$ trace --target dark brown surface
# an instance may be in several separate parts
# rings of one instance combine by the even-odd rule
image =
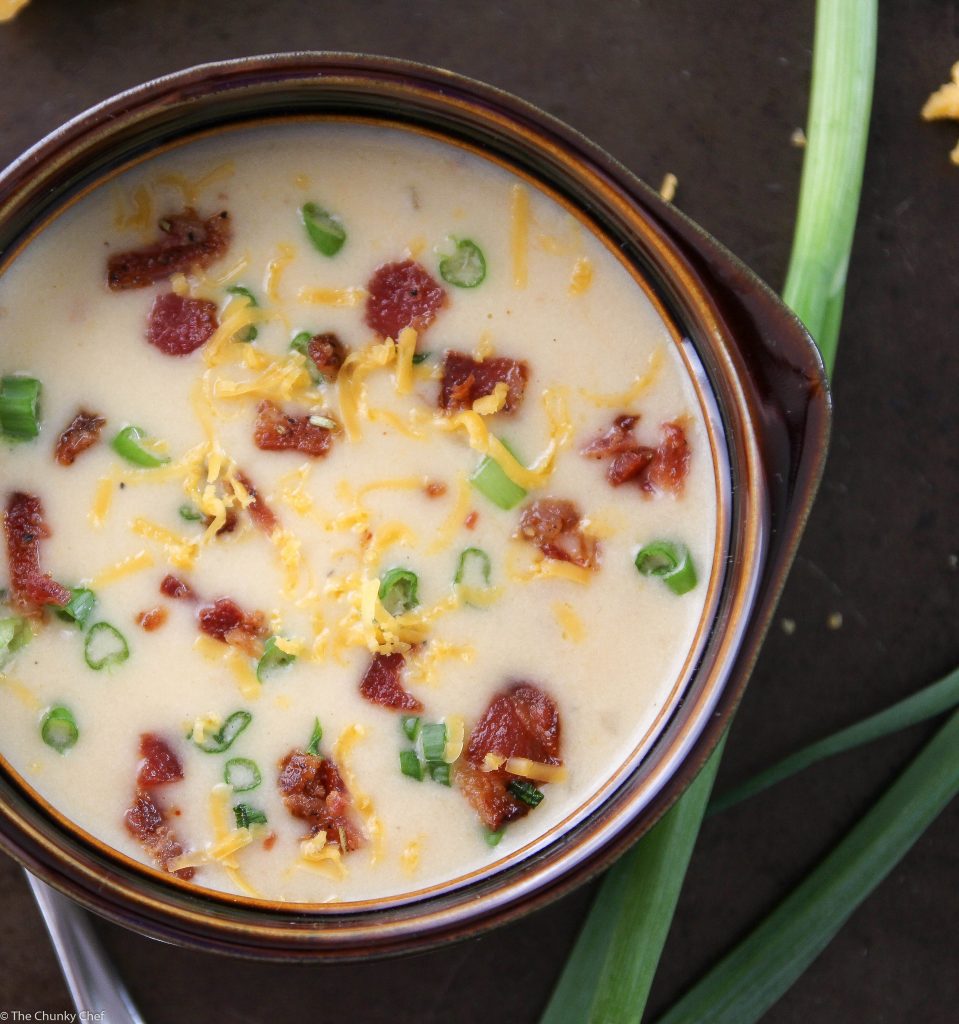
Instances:
[[[273,50],[332,48],[383,53],[442,65],[516,92],[576,126],[653,184],[670,170],[681,180],[676,202],[778,288],[786,266],[802,153],[788,144],[791,131],[804,122],[812,29],[812,2],[751,1],[720,7],[706,0],[500,3],[398,2],[72,2],[35,1],[15,22],[0,28],[0,81],[4,97],[0,162],[5,162],[69,116],[123,87],[191,63]],[[959,222],[959,170],[947,163],[957,127],[918,121],[919,106],[959,57],[959,15],[954,4],[903,0],[883,5],[872,139],[836,376],[834,441],[823,489],[777,617],[796,621],[792,636],[774,627],[727,745],[720,787],[801,743],[892,702],[959,663],[957,635],[957,394],[955,225]],[[584,890],[529,919],[479,940],[415,959],[346,967],[295,968],[242,964],[162,946],[110,926],[101,928],[150,1024],[196,1019],[199,1005],[230,1021],[291,1021],[322,1015],[359,1022],[535,1022],[589,900]],[[816,769],[704,826],[650,1005],[661,1009],[817,862],[916,751],[932,727],[921,727]],[[956,806],[950,807],[767,1019],[773,1024],[900,1021],[951,1024],[958,1016]],[[0,1009],[65,1011],[70,1003],[20,871],[5,859],[0,864],[4,965],[0,980]],[[839,630],[826,625],[836,611],[844,617]]]

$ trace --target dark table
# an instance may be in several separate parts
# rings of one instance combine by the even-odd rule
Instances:
[[[0,162],[5,163],[62,121],[122,88],[193,63],[270,51],[312,48],[381,53],[445,66],[515,92],[580,129],[652,184],[671,171],[680,179],[676,202],[777,288],[786,268],[802,157],[789,138],[806,117],[814,5],[806,0],[749,0],[729,5],[700,0],[488,1],[197,0],[35,0],[14,22],[0,27],[0,82],[3,104]],[[836,419],[826,477],[771,632],[732,731],[719,780],[719,789],[795,747],[893,702],[959,664],[957,341],[959,170],[947,161],[959,125],[920,123],[918,109],[959,57],[959,13],[954,3],[902,0],[881,5],[878,70],[870,147],[835,380]],[[199,1020],[523,1024],[536,1021],[593,894],[584,889],[538,914],[486,937],[412,960],[308,968],[245,964],[164,946],[105,924],[100,930],[151,1024]],[[936,726],[928,724],[820,766],[704,826],[653,992],[651,1008],[662,1009],[805,875],[907,763]],[[777,1024],[836,1022],[951,1024],[959,1018],[956,831],[959,807],[953,804],[766,1019]],[[3,969],[0,973],[0,1010],[66,1011],[70,1002],[21,872],[5,857],[0,864]]]

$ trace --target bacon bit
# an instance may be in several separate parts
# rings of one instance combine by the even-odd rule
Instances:
[[[681,494],[688,471],[690,449],[683,427],[675,422],[664,423],[661,427],[662,440],[656,448],[638,444],[632,432],[639,417],[622,415],[615,419],[612,427],[604,434],[586,445],[581,454],[598,459],[610,458],[606,474],[608,480],[614,487],[633,480],[647,497],[656,492]]]
[[[139,788],[144,789],[177,781],[183,778],[182,764],[167,742],[161,737],[153,733],[143,733],[140,737],[140,757],[136,780]]]
[[[185,851],[167,822],[164,812],[155,802],[151,794],[143,789],[137,789],[133,805],[125,812],[125,827],[143,846],[161,868],[168,871],[170,862],[181,856]],[[195,875],[195,869],[191,867],[181,869],[173,874],[184,880],[189,880]]]
[[[181,296],[171,292],[157,296],[149,314],[147,330],[147,341],[165,354],[178,357],[191,353],[208,341],[217,328],[218,322],[216,305],[212,301]]]
[[[630,450],[624,451],[614,456],[607,467],[606,475],[609,482],[614,486],[619,486],[632,479],[637,479],[637,483],[645,492],[649,490],[645,483],[647,472],[655,457],[657,450],[644,446],[637,446]]]
[[[528,366],[525,362],[503,357],[477,361],[467,354],[450,350],[445,353],[442,378],[439,396],[439,406],[447,412],[452,412],[470,409],[474,401],[492,394],[497,383],[505,383],[508,389],[506,400],[501,412],[508,414],[515,412],[522,401],[529,374]]]
[[[480,514],[475,510],[471,510],[464,520],[464,525],[467,529],[471,530],[475,529]]]
[[[277,834],[272,831],[263,838],[262,845],[263,849],[269,851],[275,846],[277,839]]]
[[[368,296],[366,305],[365,322],[383,337],[397,338],[404,328],[413,326],[421,335],[432,322],[438,310],[446,303],[446,292],[419,263],[411,260],[382,264],[376,270],[367,285]]]
[[[647,481],[650,489],[679,494],[682,490],[688,471],[690,448],[683,427],[676,422],[662,424],[661,431],[663,439],[656,450],[656,455],[647,473]]]
[[[161,581],[160,590],[163,595],[175,600],[184,600],[197,601],[197,595],[189,585],[173,575],[168,575]]]
[[[329,383],[335,381],[339,371],[348,353],[346,347],[335,333],[322,333],[314,336],[308,344],[308,354],[318,370]]]
[[[40,569],[40,542],[52,535],[45,521],[41,500],[37,496],[17,491],[9,497],[4,517],[4,526],[10,574],[10,587],[14,600],[21,609],[27,611],[41,611],[44,605],[50,604],[62,606],[70,602],[71,592]]]
[[[55,456],[58,463],[64,466],[69,466],[73,464],[77,456],[97,443],[100,432],[106,424],[106,420],[97,414],[86,412],[82,408],[60,435],[56,445]]]
[[[374,654],[360,685],[360,695],[370,702],[395,710],[420,712],[424,709],[422,703],[408,692],[403,686],[400,678],[405,667],[405,660],[402,653],[393,653],[388,655]]]
[[[635,450],[637,446],[633,433],[633,429],[639,420],[639,416],[624,414],[616,417],[612,425],[606,433],[595,439],[582,448],[582,454],[595,459],[603,459],[626,452]]]
[[[145,287],[178,273],[186,273],[192,270],[206,268],[222,256],[230,243],[231,231],[228,212],[223,211],[205,220],[201,219],[191,206],[180,213],[163,218],[157,223],[162,233],[159,241],[145,248],[113,255],[108,259],[107,279],[110,290],[125,290]]]
[[[315,458],[324,457],[332,444],[334,431],[312,423],[310,415],[295,416],[287,414],[271,401],[265,400],[258,405],[254,436],[254,442],[259,449],[270,451],[297,450]]]
[[[484,770],[486,755],[493,754],[505,761],[512,757],[524,758],[546,764],[559,765],[561,731],[559,714],[553,700],[535,685],[521,681],[494,697],[483,716],[473,729],[456,772],[457,784],[486,826],[493,830],[528,813],[531,808],[508,792],[508,784],[518,777],[502,769]]]
[[[529,503],[522,511],[517,536],[534,544],[549,558],[570,562],[583,568],[598,569],[598,545],[596,539],[582,531],[580,514],[575,504],[571,501],[552,498],[542,498]]]
[[[362,844],[362,836],[350,817],[351,808],[349,794],[335,763],[331,759],[293,750],[280,763],[278,785],[287,809],[293,817],[305,820],[309,826],[309,838],[324,832],[328,841],[339,844],[345,839],[345,853],[359,848]]]
[[[226,644],[240,648],[253,657],[259,657],[263,650],[263,640],[268,634],[265,615],[259,611],[249,614],[243,611],[235,602],[228,598],[219,598],[213,604],[202,608],[197,612],[199,628],[202,632]]]
[[[442,496],[446,494],[448,489],[445,483],[438,481],[428,481],[424,488],[427,497],[434,499]]]
[[[278,518],[263,498],[254,484],[243,472],[238,471],[235,476],[249,494],[253,501],[246,507],[255,525],[269,537],[279,524]]]
[[[161,607],[156,607],[149,610],[140,612],[136,617],[136,621],[146,632],[152,632],[158,629],[164,625],[168,617],[168,613],[166,609]]]

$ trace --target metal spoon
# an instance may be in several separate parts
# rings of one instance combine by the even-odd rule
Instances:
[[[88,914],[79,906],[28,872],[27,878],[42,915],[75,1007],[82,1019],[93,1019],[81,1015],[103,1014],[102,1020],[111,1024],[145,1024],[121,979],[117,969],[94,932]]]

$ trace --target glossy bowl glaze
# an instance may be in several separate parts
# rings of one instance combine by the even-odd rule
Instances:
[[[292,959],[370,957],[431,946],[470,935],[543,905],[600,871],[652,826],[694,777],[723,732],[740,698],[792,558],[825,461],[830,404],[819,354],[804,328],[769,289],[723,248],[577,132],[510,95],[437,69],[376,57],[301,52],[196,67],[123,93],[78,117],[42,141],[0,175],[0,269],[52,214],[104,178],[162,148],[221,128],[295,117],[322,117],[403,126],[479,152],[545,189],[615,248],[661,309],[712,413],[715,449],[727,460],[721,530],[727,537],[711,572],[710,615],[684,680],[655,738],[568,826],[478,875],[406,897],[341,906],[278,904],[201,889],[134,862],[80,831],[35,795],[0,757],[0,845],[41,878],[111,920],[159,938],[238,955]]]

